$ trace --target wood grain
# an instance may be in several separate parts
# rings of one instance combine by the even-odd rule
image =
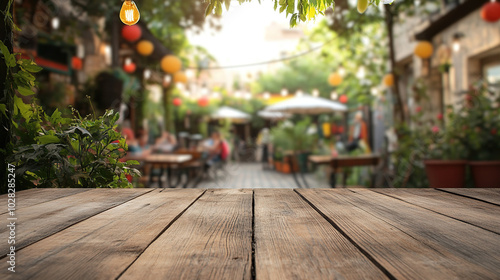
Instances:
[[[453,193],[468,197],[469,197],[485,201],[500,206],[500,189],[469,189],[463,188],[465,189],[458,189],[449,188],[445,189],[439,189],[445,192]]]
[[[500,235],[482,229],[477,227],[442,215],[366,189],[350,189],[356,194],[352,196],[352,202],[360,208],[380,219],[403,231],[415,239],[436,250],[436,254],[444,254],[445,256],[452,254],[467,261],[462,264],[465,266],[472,264],[483,267],[495,275],[500,275]]]
[[[387,279],[386,275],[380,270],[364,255],[326,220],[291,189],[277,189],[273,190],[255,189],[255,239],[256,279]]]
[[[209,190],[191,207],[139,257],[135,263],[119,278],[121,279],[251,279],[252,227],[252,190]]]
[[[477,265],[469,263],[463,258],[458,257],[441,248],[438,255],[436,250],[417,240],[400,229],[381,219],[374,216],[369,212],[357,206],[359,199],[353,199],[354,194],[348,190],[331,190],[298,189],[299,193],[332,221],[356,243],[362,248],[397,279],[487,279],[495,278],[494,274]]]
[[[21,272],[17,274],[10,274],[6,279],[116,279],[173,220],[202,194],[203,190],[173,190],[156,190],[90,218],[84,221],[25,248],[18,252],[19,264],[17,269]],[[0,265],[0,270],[6,271],[6,265],[3,261]]]
[[[500,207],[476,200],[447,193],[432,189],[374,189],[374,191],[402,200],[407,202],[442,214],[477,226],[500,234]]]
[[[17,250],[42,239],[70,226],[83,220],[143,194],[153,189],[94,189],[88,191],[57,199],[27,207],[17,209],[16,213],[18,220],[17,224],[16,247]],[[1,214],[0,219],[2,225],[0,228],[0,236],[6,236],[8,229],[4,224],[7,220],[8,214]],[[0,244],[0,257],[7,254],[9,246],[6,241]]]
[[[16,208],[19,209],[32,206],[38,204],[68,196],[90,190],[91,189],[75,188],[65,188],[63,189],[31,189],[20,191],[15,193],[16,203]],[[7,194],[0,196],[0,214],[8,213],[7,207],[8,199]]]

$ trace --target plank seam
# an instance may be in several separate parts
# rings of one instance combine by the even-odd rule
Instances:
[[[432,212],[446,217],[457,221],[462,222],[469,225],[482,229],[495,234],[500,235],[500,233],[494,231],[483,227],[458,218],[453,217],[439,212],[425,207],[417,204],[412,203],[397,197],[392,196],[389,194],[379,192],[375,192],[395,199],[396,199],[408,204],[427,210]]]
[[[500,204],[499,204],[492,202],[481,199],[463,194],[456,193],[442,189],[435,189],[438,191],[444,192],[450,194],[456,195],[458,196],[467,198],[479,201],[493,205],[498,206],[500,206]]]
[[[252,280],[256,280],[256,264],[255,259],[256,261],[255,254],[255,249],[256,245],[255,236],[255,190],[252,190],[252,234],[251,239],[252,237],[251,246],[251,278]]]
[[[395,280],[398,279],[394,276],[384,267],[372,256],[364,249],[358,244],[345,232],[331,219],[325,214],[320,210],[311,202],[295,189],[294,188],[294,192],[306,202],[329,223],[345,238],[356,248],[383,273],[391,280]]]
[[[153,189],[150,191],[148,191],[141,194],[137,196],[117,204],[111,207],[104,209],[103,210],[85,218],[81,220],[75,222],[53,233],[33,242],[27,244],[15,250],[17,252],[25,248],[43,240],[52,236],[69,228],[73,226],[83,222],[89,219],[102,213],[112,209],[128,202],[140,197],[153,191]],[[1,255],[0,260],[4,259],[7,255],[8,254],[6,254],[2,256]]]
[[[115,280],[119,279],[142,255],[155,241],[173,225],[185,212],[205,194],[207,190],[205,189],[199,196],[182,211],[168,223],[164,229],[146,246],[130,264],[115,278]]]

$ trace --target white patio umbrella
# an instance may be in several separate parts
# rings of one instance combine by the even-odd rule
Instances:
[[[259,116],[262,118],[272,120],[280,120],[289,118],[291,115],[287,113],[277,112],[267,111],[263,110],[258,112],[258,116]]]
[[[251,118],[252,117],[248,114],[238,110],[230,107],[225,106],[220,108],[210,116],[213,119],[229,119],[236,122],[248,122]]]
[[[265,111],[301,114],[308,114],[312,115],[324,113],[339,112],[345,112],[349,109],[343,104],[319,97],[313,97],[309,95],[303,95],[291,98],[281,102],[276,103],[267,107],[266,107]]]

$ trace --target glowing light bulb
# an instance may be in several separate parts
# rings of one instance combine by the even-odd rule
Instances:
[[[127,25],[132,25],[136,24],[139,20],[140,18],[140,14],[138,9],[134,1],[130,0],[125,0],[120,11],[120,18],[123,23]]]
[[[284,88],[281,90],[281,95],[283,96],[287,96],[288,94],[288,90]]]

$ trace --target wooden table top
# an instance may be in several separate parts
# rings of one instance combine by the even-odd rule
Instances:
[[[174,163],[174,164],[187,162],[188,161],[192,159],[192,155],[186,154],[153,154],[146,157],[145,158],[145,162],[150,163]]]
[[[0,250],[3,259],[0,265],[0,279],[466,279],[500,279],[500,189],[234,189],[214,190],[186,189],[33,189],[16,193],[16,274],[8,271],[7,255],[11,245],[7,244],[8,229],[5,225],[8,217],[6,195],[0,196],[1,236]]]
[[[368,165],[375,165],[379,163],[380,157],[379,155],[372,154],[370,155],[360,155],[356,156],[342,155],[335,157],[328,155],[312,155],[308,157],[308,160],[313,163],[322,165],[327,164],[337,163],[340,165],[345,166]]]

